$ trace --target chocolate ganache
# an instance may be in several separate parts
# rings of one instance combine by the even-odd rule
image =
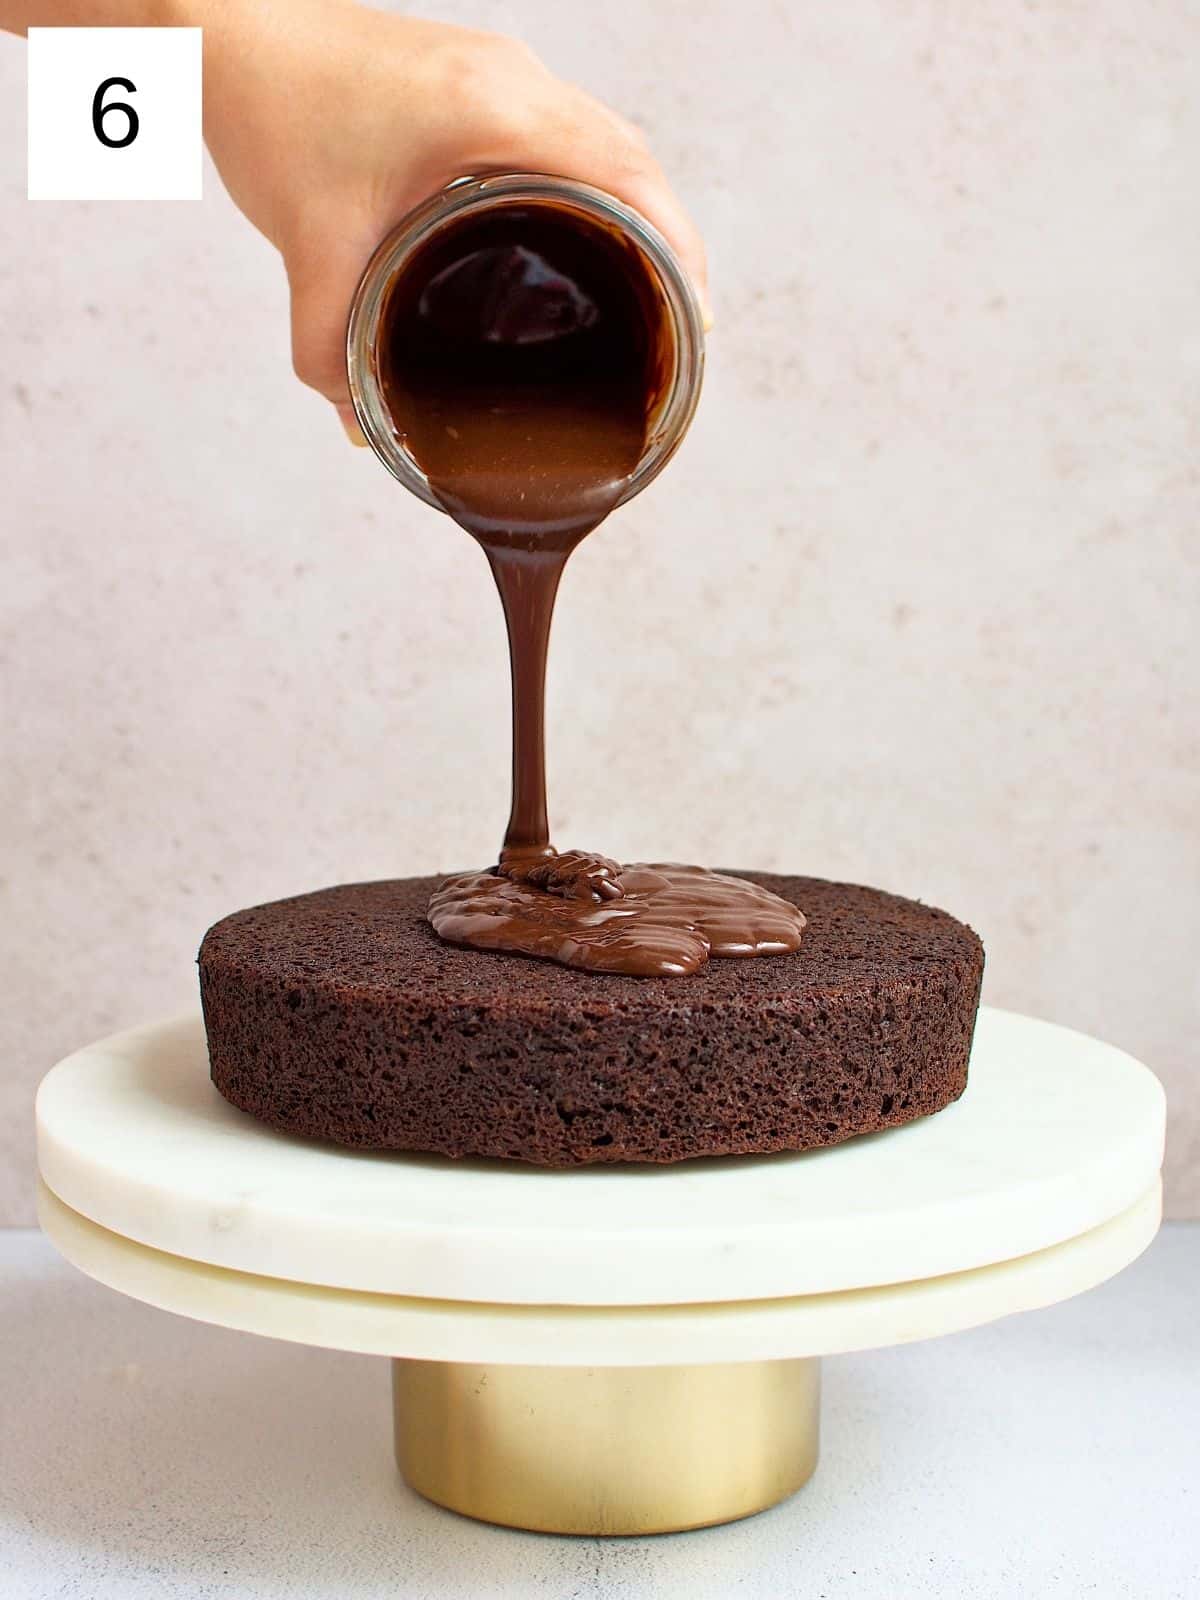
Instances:
[[[797,950],[805,918],[793,905],[758,885],[688,865],[621,866],[601,855],[577,850],[558,853],[550,843],[546,803],[544,697],[548,637],[559,580],[572,550],[620,502],[643,456],[662,405],[672,358],[672,336],[660,288],[638,246],[626,235],[563,203],[512,204],[462,216],[435,233],[408,261],[387,292],[377,348],[380,383],[396,430],[423,471],[438,502],[484,548],[505,612],[512,669],[513,741],[512,807],[498,868],[451,877],[430,899],[429,918],[438,935],[451,942],[544,957],[577,967],[636,975],[690,974],[712,955],[749,957]]]

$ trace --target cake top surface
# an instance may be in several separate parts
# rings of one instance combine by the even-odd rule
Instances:
[[[971,929],[939,909],[875,889],[812,878],[738,872],[798,905],[809,920],[800,952],[763,959],[715,959],[689,977],[649,978],[579,971],[535,958],[463,948],[439,941],[425,916],[431,895],[443,881],[442,875],[336,886],[236,912],[215,925],[206,936],[201,955],[207,963],[250,961],[260,976],[301,983],[314,980],[358,991],[419,989],[429,994],[537,1009],[544,1005],[628,1009],[647,1006],[655,1010],[738,1001],[806,999],[909,976],[917,980],[955,960],[975,960],[981,944]]]

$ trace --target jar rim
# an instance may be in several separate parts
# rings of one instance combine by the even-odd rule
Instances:
[[[413,209],[380,243],[364,270],[351,305],[346,338],[346,366],[355,416],[373,452],[402,484],[425,503],[444,511],[420,466],[395,432],[381,391],[376,361],[376,343],[386,294],[395,275],[407,259],[437,231],[464,212],[485,207],[552,200],[620,229],[632,239],[656,276],[669,315],[674,339],[674,370],[642,456],[618,503],[623,505],[651,482],[671,459],[687,431],[698,402],[704,366],[704,326],[696,291],[670,243],[640,212],[609,193],[580,181],[539,173],[500,173],[460,177]]]

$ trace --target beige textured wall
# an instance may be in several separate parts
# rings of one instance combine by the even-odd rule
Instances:
[[[551,670],[552,807],[559,838],[613,852],[794,869],[870,881],[943,904],[980,928],[988,946],[987,998],[1105,1035],[1149,1061],[1172,1094],[1171,1198],[1177,1214],[1200,1209],[1197,952],[1200,948],[1197,392],[1200,385],[1200,13],[1188,2],[851,0],[837,6],[715,0],[459,1],[439,14],[513,30],[647,128],[710,238],[719,315],[705,400],[688,446],[663,479],[583,548],[565,582]],[[505,816],[507,741],[502,624],[482,560],[463,534],[404,495],[289,375],[284,287],[276,258],[240,220],[211,175],[202,205],[28,205],[23,198],[24,47],[0,41],[0,435],[3,532],[3,913],[0,917],[0,1221],[31,1217],[30,1101],[37,1078],[57,1055],[93,1036],[194,1002],[193,952],[207,923],[241,904],[338,880],[477,863],[494,851]]]

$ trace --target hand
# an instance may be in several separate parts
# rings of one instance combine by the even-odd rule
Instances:
[[[349,399],[343,354],[347,316],[355,288],[373,248],[407,211],[454,178],[491,169],[547,172],[588,182],[626,201],[653,222],[674,246],[707,308],[704,247],[636,127],[574,86],[557,79],[524,45],[506,37],[375,11],[346,0],[214,0],[201,20],[205,27],[205,136],[234,202],[283,254],[291,289],[293,361],[297,375],[335,404],[352,438],[362,443]]]

